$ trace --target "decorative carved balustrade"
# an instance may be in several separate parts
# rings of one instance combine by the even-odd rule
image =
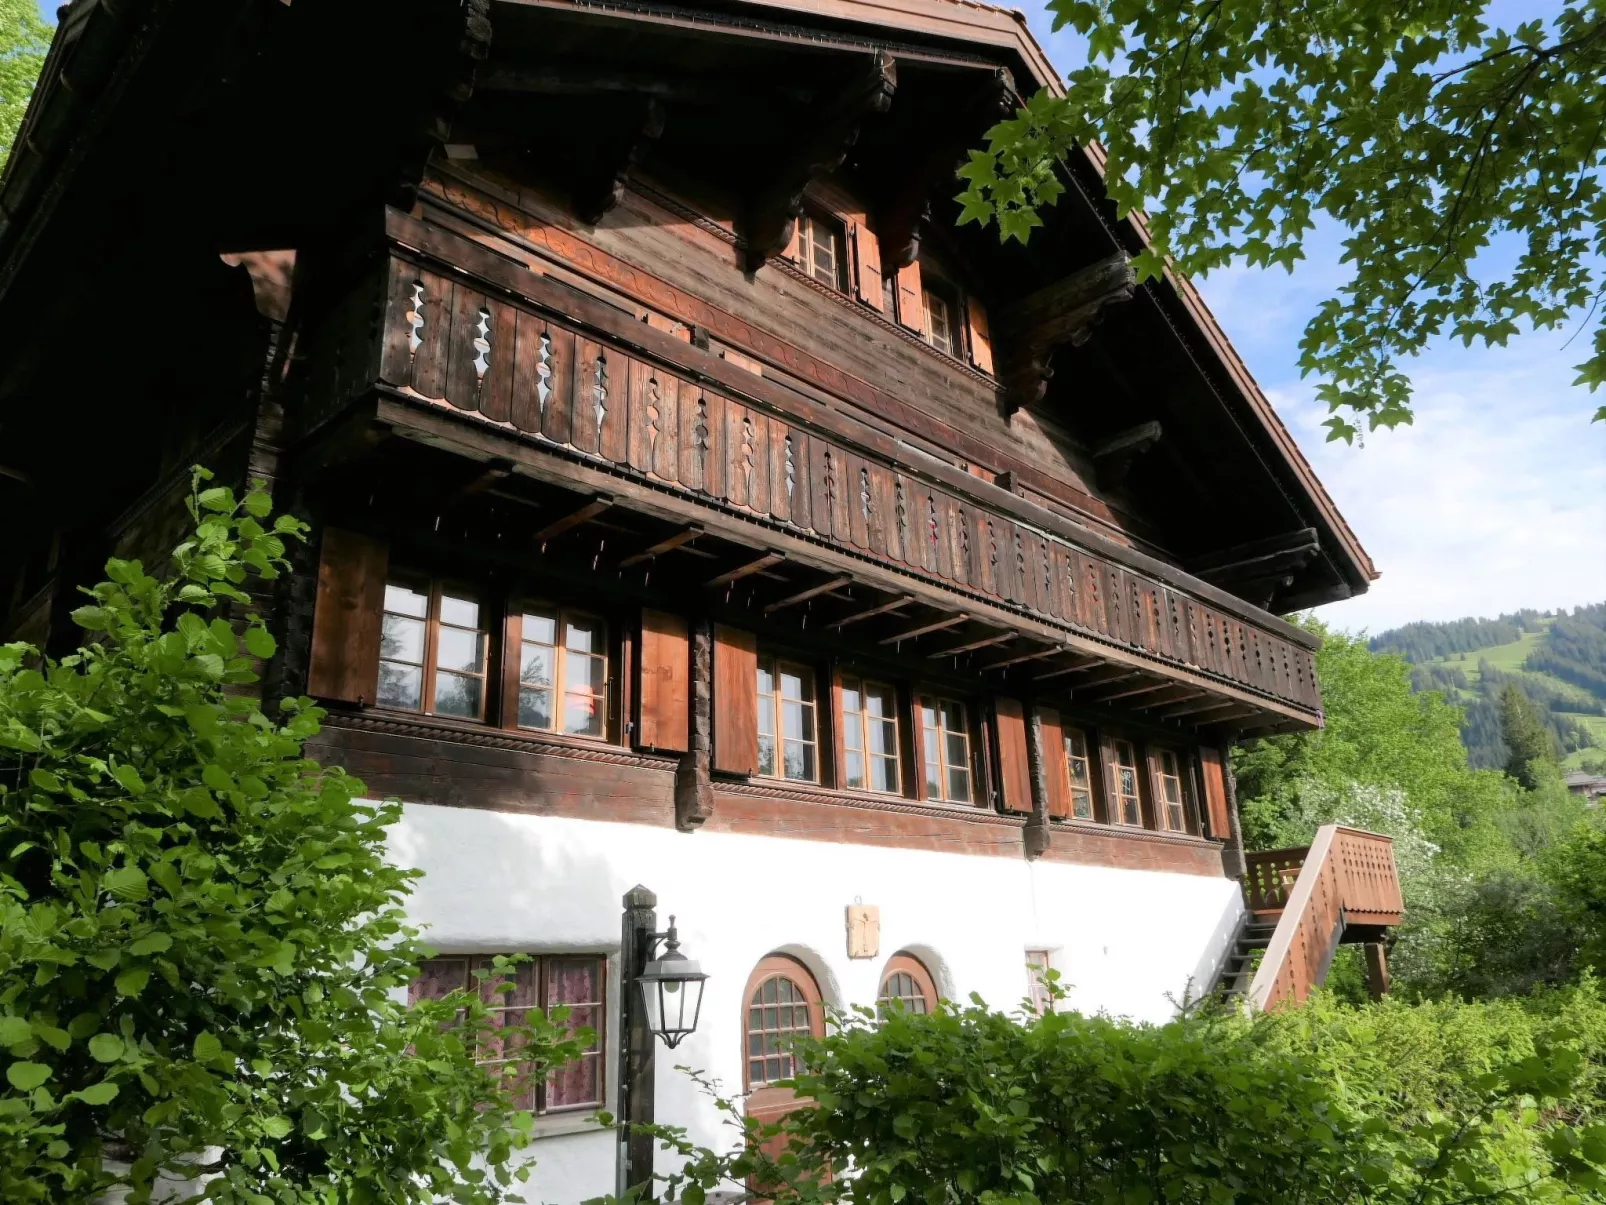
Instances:
[[[313,394],[330,413],[346,400],[374,388],[495,427],[540,449],[738,517],[751,525],[829,546],[1059,630],[1068,644],[1096,653],[1101,648],[1223,685],[1227,694],[1304,724],[1321,722],[1312,649],[1243,617],[1180,588],[1163,571],[1152,577],[978,500],[992,487],[980,482],[970,492],[936,472],[910,472],[924,454],[837,416],[831,410],[464,241],[408,218],[392,217],[392,235],[400,240],[384,276],[328,325],[327,347],[313,354]]]
[[[1261,1010],[1304,1001],[1314,986],[1320,985],[1347,929],[1359,929],[1369,941],[1380,938],[1383,927],[1400,924],[1404,906],[1390,837],[1336,825],[1326,825],[1306,851],[1281,850],[1250,856],[1249,905],[1252,913],[1272,912],[1279,901],[1282,907],[1277,925],[1248,993],[1252,1007]],[[1304,854],[1292,886],[1285,890],[1290,855]]]
[[[1281,913],[1303,866],[1309,847],[1295,847],[1268,851],[1257,851],[1246,854],[1245,892],[1248,909],[1258,918],[1269,919]]]

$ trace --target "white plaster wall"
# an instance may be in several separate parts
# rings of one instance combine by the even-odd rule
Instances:
[[[658,894],[660,923],[675,913],[685,951],[709,973],[700,1028],[674,1052],[659,1049],[656,1110],[660,1122],[687,1126],[698,1141],[726,1146],[729,1135],[676,1063],[698,1068],[740,1092],[744,987],[756,962],[775,950],[796,955],[815,971],[828,1003],[873,1004],[886,958],[906,948],[923,956],[945,996],[963,1000],[976,991],[992,1006],[1013,1009],[1027,992],[1026,949],[1048,948],[1070,988],[1070,1007],[1152,1021],[1167,1019],[1186,990],[1209,985],[1243,910],[1237,883],[1221,878],[707,832],[683,834],[662,828],[409,804],[390,839],[394,859],[425,871],[408,909],[442,952],[534,952],[578,950],[618,953],[622,895],[639,882]],[[528,1201],[570,1205],[613,1189],[615,1145],[612,1136],[594,1131],[547,1136],[536,1142],[537,1171],[525,1191]],[[880,907],[881,955],[871,960],[847,959],[844,908],[855,901]],[[609,998],[617,999],[617,961],[610,963]],[[610,1102],[615,1067],[609,1056]]]

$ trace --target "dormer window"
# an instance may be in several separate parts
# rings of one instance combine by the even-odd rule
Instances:
[[[797,221],[797,258],[800,267],[817,281],[839,291],[843,289],[844,241],[842,228],[834,222],[806,211]]]

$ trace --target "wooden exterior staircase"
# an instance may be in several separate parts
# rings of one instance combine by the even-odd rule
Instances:
[[[1366,947],[1369,988],[1375,999],[1388,991],[1386,944],[1389,929],[1403,919],[1403,902],[1390,837],[1334,824],[1320,828],[1311,846],[1249,853],[1245,881],[1247,913],[1217,977],[1216,992],[1227,997],[1244,997],[1257,1012],[1305,1000],[1312,989],[1323,984],[1339,944],[1362,944]]]

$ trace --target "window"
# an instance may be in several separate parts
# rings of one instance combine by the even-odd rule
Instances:
[[[844,678],[841,685],[841,710],[843,757],[843,785],[849,788],[896,794],[900,791],[898,730],[895,693],[890,687],[853,678]]]
[[[901,1008],[915,1014],[929,1014],[935,1006],[937,994],[933,979],[924,965],[910,954],[900,952],[890,959],[884,971],[877,1003],[879,1012],[884,1013],[893,1008]]]
[[[957,334],[955,328],[955,307],[947,297],[927,286],[923,291],[924,317],[924,335],[927,342],[946,354],[955,355],[957,351]]]
[[[520,1025],[531,1008],[548,1010],[561,1006],[569,1007],[568,1030],[592,1029],[594,1040],[577,1061],[557,1070],[541,1085],[514,1084],[517,1106],[545,1113],[603,1105],[603,1019],[605,1002],[604,957],[596,955],[547,956],[528,959],[513,968],[513,990],[503,993],[495,990],[500,981],[488,975],[477,979],[474,972],[489,969],[495,960],[492,955],[461,955],[424,961],[409,991],[410,1002],[441,998],[456,989],[478,989],[497,1025]],[[479,1052],[478,1063],[494,1071],[507,1063],[509,1054],[496,1039]]]
[[[469,719],[484,719],[488,637],[482,621],[482,607],[470,592],[436,583],[426,586],[393,581],[386,584],[382,623],[377,700],[382,706]]]
[[[838,290],[842,289],[843,237],[841,229],[833,223],[805,212],[798,220],[797,228],[798,261],[803,270],[816,280]]]
[[[946,699],[922,697],[918,705],[921,729],[921,746],[926,799],[967,803],[972,802],[969,728],[964,704]]]
[[[606,627],[599,619],[573,612],[535,608],[523,610],[520,622],[520,652],[517,709],[518,727],[594,737],[605,736],[607,711],[608,669]]]
[[[1131,742],[1117,739],[1111,742],[1112,765],[1111,771],[1113,802],[1112,812],[1115,823],[1141,827],[1142,821],[1136,753]]]
[[[758,774],[808,782],[818,782],[815,677],[808,668],[761,655],[757,663],[758,721]]]
[[[1091,770],[1087,737],[1083,731],[1067,727],[1064,731],[1064,743],[1071,795],[1072,817],[1079,819],[1090,819],[1094,817]]]
[[[1047,982],[1046,973],[1052,969],[1052,950],[1040,949],[1026,949],[1026,957],[1028,977],[1028,998],[1032,1011],[1040,1015],[1052,1011],[1052,1002]]]
[[[1165,827],[1172,831],[1185,831],[1186,827],[1183,786],[1178,758],[1174,751],[1167,749],[1157,749],[1155,755],[1157,796],[1160,804]]]
[[[792,1078],[799,1066],[791,1048],[796,1038],[823,1035],[823,1013],[819,990],[812,976],[799,962],[783,956],[771,956],[761,962],[749,983],[747,1015],[744,1023],[746,1081],[749,1090]]]

